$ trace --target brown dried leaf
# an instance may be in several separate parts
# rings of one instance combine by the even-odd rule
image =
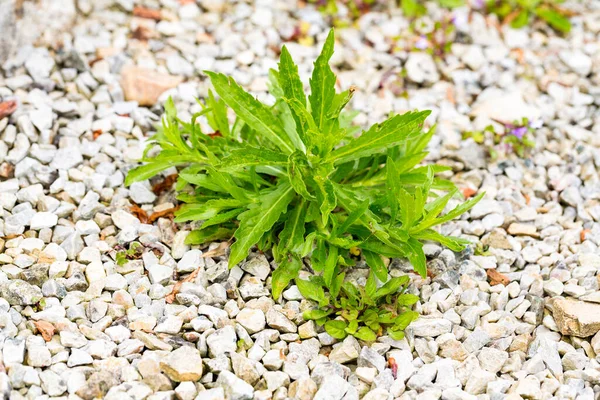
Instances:
[[[15,100],[12,100],[8,101],[0,102],[0,119],[2,119],[10,115],[16,111],[17,107],[17,103]]]
[[[221,242],[218,247],[214,249],[202,254],[201,257],[216,257],[224,255],[227,249],[230,245],[230,243],[228,242]]]
[[[583,242],[585,241],[587,234],[591,232],[591,230],[589,229],[583,229],[580,233],[580,241]]]
[[[506,276],[500,273],[495,269],[488,269],[487,271],[487,275],[490,282],[490,285],[493,286],[500,284],[506,286],[510,283],[510,279]]]
[[[174,212],[178,210],[181,206],[177,206],[171,208],[152,213],[148,218],[148,223],[152,223],[158,219],[159,218],[167,216],[172,219],[174,216]]]
[[[39,320],[41,321],[35,321],[33,322],[38,331],[40,332],[44,340],[47,342],[51,341],[55,331],[55,329],[54,325],[46,321]]]
[[[152,186],[152,190],[157,196],[168,190],[170,190],[174,183],[176,182],[177,178],[177,174],[171,174],[166,177],[161,181]]]
[[[156,21],[158,21],[162,19],[162,15],[160,10],[152,9],[144,7],[138,6],[136,6],[133,10],[133,15],[137,17],[148,19],[152,19]]]
[[[92,132],[93,138],[93,140],[95,140],[104,133],[103,132],[101,129],[97,129]]]
[[[144,224],[148,223],[148,216],[146,212],[140,207],[137,204],[133,203],[133,204],[130,208],[131,213],[135,215],[140,221],[140,222]]]
[[[170,304],[175,300],[175,296],[178,294],[183,283],[188,282],[189,282],[195,279],[199,272],[200,271],[200,267],[199,267],[184,279],[176,282],[171,293],[170,294],[166,296],[165,301]]]

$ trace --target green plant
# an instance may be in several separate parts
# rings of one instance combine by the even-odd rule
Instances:
[[[129,249],[123,248],[116,253],[116,258],[115,260],[117,265],[121,266],[125,265],[127,261],[135,259],[139,259],[142,255],[143,250],[143,246],[138,242],[133,242],[129,244]]]
[[[319,276],[314,276],[307,280],[296,279],[296,283],[303,296],[318,303],[319,307],[302,313],[305,320],[314,320],[320,325],[324,325],[325,330],[334,338],[343,339],[349,334],[365,341],[373,341],[384,332],[393,339],[399,340],[404,337],[404,329],[419,315],[409,308],[418,301],[420,297],[405,292],[410,281],[408,276],[391,278],[385,284],[378,288],[374,273],[370,272],[364,288],[347,281],[342,283],[338,295],[330,298],[326,292],[327,286],[323,278]]]
[[[425,15],[427,10],[422,0],[399,0],[399,3],[405,16],[412,18]],[[437,0],[438,4],[442,7],[449,8],[451,9],[465,5],[465,0]]]
[[[334,307],[339,295],[349,297],[347,290],[341,291],[344,280],[343,268],[356,264],[354,256],[359,248],[376,279],[383,283],[388,281],[387,269],[381,256],[408,258],[419,274],[426,276],[426,261],[421,241],[436,241],[456,251],[461,250],[467,242],[459,238],[440,235],[434,227],[459,216],[473,206],[482,196],[469,200],[442,215],[447,203],[458,193],[453,184],[435,175],[449,168],[441,166],[419,166],[427,154],[425,148],[434,131],[423,132],[423,124],[430,111],[412,112],[392,116],[382,123],[374,125],[356,137],[350,122],[353,115],[343,112],[355,89],[335,93],[336,78],[328,63],[333,53],[334,35],[331,31],[316,62],[310,81],[311,94],[307,98],[295,64],[286,48],[282,49],[278,72],[272,69],[270,91],[276,101],[271,107],[261,103],[225,75],[206,71],[220,99],[209,93],[204,109],[188,123],[178,120],[172,100],[166,103],[163,124],[146,150],[143,160],[146,164],[131,170],[125,184],[147,179],[170,167],[187,165],[180,172],[176,188],[179,192],[178,199],[185,203],[176,214],[175,222],[193,222],[198,227],[187,236],[187,244],[200,244],[216,240],[235,238],[229,257],[230,268],[242,261],[255,244],[262,251],[271,250],[278,267],[272,274],[271,286],[275,299],[297,275],[305,259],[328,291],[327,299]],[[195,121],[204,115],[215,133],[203,134]],[[231,126],[228,119],[228,106],[237,116]]]
[[[486,8],[488,12],[496,14],[505,23],[509,23],[512,28],[521,28],[529,24],[534,18],[538,18],[546,22],[554,29],[562,33],[569,33],[571,28],[568,11],[558,6],[565,0],[486,0]]]
[[[496,121],[504,126],[504,132],[498,133],[493,125],[489,125],[481,131],[470,131],[462,133],[463,139],[471,138],[477,143],[487,145],[489,153],[492,159],[496,159],[501,155],[505,155],[514,152],[520,157],[524,157],[528,150],[535,147],[535,143],[531,137],[533,134],[541,125],[540,121],[530,122],[526,117],[521,120],[513,123],[508,123],[500,121]]]

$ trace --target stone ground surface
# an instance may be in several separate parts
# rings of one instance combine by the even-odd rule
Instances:
[[[80,398],[141,399],[394,399],[598,399],[600,392],[600,301],[599,286],[600,254],[600,111],[600,5],[594,1],[574,2],[573,31],[563,38],[539,24],[518,31],[499,26],[496,19],[463,9],[450,12],[434,8],[418,25],[424,34],[435,19],[446,18],[458,26],[451,51],[439,59],[413,47],[424,47],[399,10],[367,13],[351,28],[338,30],[334,63],[340,87],[357,86],[353,106],[361,112],[356,122],[363,125],[382,120],[387,114],[416,108],[434,110],[428,124],[438,124],[429,159],[453,167],[449,177],[467,193],[486,191],[486,198],[460,220],[445,225],[441,233],[466,237],[490,248],[482,253],[471,248],[459,255],[431,244],[426,247],[432,277],[414,280],[411,290],[423,299],[415,307],[423,316],[411,326],[402,342],[383,337],[369,347],[350,338],[338,343],[315,324],[303,321],[300,312],[310,306],[292,285],[276,303],[269,296],[271,264],[263,255],[253,253],[247,261],[229,270],[226,255],[219,255],[217,242],[202,250],[184,245],[190,226],[173,224],[168,216],[146,224],[130,211],[134,201],[149,215],[175,206],[172,190],[155,195],[150,182],[124,187],[124,174],[135,165],[162,112],[161,103],[171,95],[184,120],[199,108],[194,98],[206,96],[209,85],[201,70],[209,69],[229,74],[264,100],[268,70],[276,65],[278,48],[286,42],[306,81],[329,23],[310,6],[298,7],[296,1],[152,0],[80,0],[75,28],[58,35],[41,35],[37,46],[25,46],[1,65],[0,100],[17,102],[15,113],[0,119],[0,295],[0,392],[8,399]],[[535,149],[522,159],[511,155],[490,161],[483,146],[460,138],[463,132],[523,117],[544,123],[534,134]],[[115,249],[137,239],[145,246],[143,257],[118,266]],[[199,274],[182,285],[172,304],[166,301],[176,283],[200,266]],[[406,263],[395,259],[391,265],[393,275],[406,271]],[[134,6],[161,7],[161,12],[134,11]],[[356,269],[357,280],[365,280],[366,268]]]

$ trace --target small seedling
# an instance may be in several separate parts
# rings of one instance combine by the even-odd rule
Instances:
[[[378,288],[376,282],[375,275],[371,272],[364,287],[359,286],[347,281],[343,282],[343,276],[338,276],[341,286],[332,288],[328,288],[321,276],[314,276],[307,280],[296,279],[296,283],[303,296],[316,302],[319,307],[303,312],[303,318],[309,320],[314,320],[320,325],[324,325],[325,330],[333,337],[337,339],[343,339],[348,335],[352,335],[359,339],[370,342],[385,333],[393,339],[399,340],[404,337],[404,329],[419,315],[409,308],[418,301],[420,297],[405,292],[410,281],[408,276],[391,278],[385,284]]]
[[[138,259],[142,256],[143,250],[143,246],[138,242],[131,242],[128,249],[123,248],[116,253],[116,257],[115,261],[118,266],[123,266],[130,260]]]
[[[496,159],[501,156],[505,156],[511,153],[515,153],[520,157],[526,156],[528,150],[535,147],[535,143],[531,137],[537,129],[541,127],[541,121],[530,122],[527,118],[523,118],[520,122],[516,121],[513,123],[507,123],[500,121],[494,121],[504,126],[504,132],[498,133],[493,125],[489,125],[482,131],[471,131],[463,133],[463,139],[471,138],[477,143],[487,145],[489,154],[492,159]]]
[[[529,25],[535,19],[539,19],[544,21],[549,24],[552,28],[564,34],[570,33],[571,24],[568,18],[570,14],[568,10],[564,9],[559,6],[565,0],[487,0],[485,5],[488,12],[496,14],[503,23],[507,24],[516,29]]]

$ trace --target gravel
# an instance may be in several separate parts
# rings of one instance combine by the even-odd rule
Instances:
[[[414,31],[398,9],[366,12],[352,28],[338,28],[334,65],[341,90],[357,86],[351,105],[359,112],[355,122],[365,126],[380,121],[390,113],[420,108],[433,110],[427,124],[438,124],[427,160],[451,167],[445,174],[465,193],[486,192],[485,198],[465,216],[441,227],[441,234],[467,237],[474,244],[459,255],[430,243],[424,247],[432,275],[423,280],[415,275],[409,290],[422,298],[414,307],[421,315],[399,342],[383,335],[369,345],[349,336],[340,342],[300,315],[311,305],[292,284],[276,302],[270,296],[270,274],[275,267],[269,255],[252,252],[247,260],[230,269],[216,242],[201,248],[183,243],[193,226],[175,224],[167,214],[148,224],[131,206],[139,206],[148,216],[177,206],[174,191],[155,192],[152,187],[168,175],[124,187],[124,177],[139,159],[162,114],[161,104],[171,95],[183,121],[200,110],[194,98],[206,96],[210,85],[202,71],[208,69],[229,74],[265,101],[269,69],[276,66],[278,48],[285,43],[296,60],[305,84],[330,22],[312,6],[278,0],[248,2],[215,0],[146,2],[123,0],[79,1],[77,20],[73,0],[60,0],[61,6],[37,6],[56,17],[53,30],[75,26],[61,34],[41,35],[34,46],[23,46],[0,64],[0,101],[17,100],[16,112],[0,120],[0,353],[0,392],[4,398],[159,399],[428,399],[595,399],[600,395],[600,298],[598,294],[600,262],[600,140],[600,57],[596,38],[600,33],[600,8],[592,2],[567,2],[576,12],[571,33],[563,38],[538,23],[518,31],[495,23],[495,19],[464,8],[441,10],[433,3]],[[492,160],[483,146],[460,134],[525,117],[541,126],[532,134],[536,146],[521,159],[510,152]],[[434,18],[452,18],[457,30],[449,37],[453,44],[441,58],[419,48]],[[133,242],[141,243],[142,254],[119,264],[115,254]],[[405,260],[390,260],[392,276],[407,272]],[[162,6],[157,19],[143,17],[144,8]],[[174,285],[194,272],[171,297]]]

